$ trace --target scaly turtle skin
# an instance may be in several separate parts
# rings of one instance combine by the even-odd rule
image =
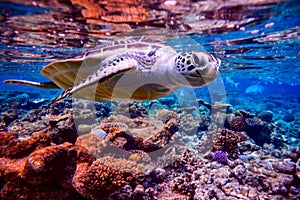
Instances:
[[[219,72],[220,60],[205,52],[197,51],[177,52],[163,41],[146,37],[136,39],[120,40],[114,41],[93,49],[73,58],[53,62],[46,66],[41,70],[41,74],[53,81],[40,83],[22,80],[6,80],[5,83],[22,84],[45,88],[61,88],[65,90],[62,94],[57,97],[53,102],[71,96],[75,98],[79,98],[97,101],[124,100],[150,100],[165,96],[173,92],[183,86],[194,87],[201,87],[213,81]]]

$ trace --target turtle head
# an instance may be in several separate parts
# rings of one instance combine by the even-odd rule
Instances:
[[[192,87],[200,87],[208,83],[213,81],[217,76],[221,62],[218,58],[216,58],[212,55],[205,52],[197,51],[189,51],[185,52],[180,52],[177,56],[175,60],[175,64],[178,72],[183,75]]]

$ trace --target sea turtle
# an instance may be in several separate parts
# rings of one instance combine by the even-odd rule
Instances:
[[[213,81],[216,77],[221,63],[219,59],[208,53],[200,51],[193,51],[177,52],[170,46],[162,40],[146,37],[134,38],[113,41],[87,51],[75,57],[50,63],[41,70],[41,74],[50,79],[53,82],[36,82],[21,80],[5,80],[4,83],[21,84],[30,85],[43,88],[63,88],[65,91],[52,101],[55,102],[69,96],[96,101],[125,100],[150,100],[165,96],[173,92],[183,86],[194,87],[201,87]]]

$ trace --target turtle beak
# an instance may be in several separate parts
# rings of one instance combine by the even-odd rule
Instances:
[[[206,68],[206,72],[204,76],[202,77],[207,78],[205,77],[210,78],[215,78],[218,74],[221,63],[221,60],[219,58],[215,58],[215,57],[211,55],[212,60],[210,61],[212,62],[207,63],[206,67],[204,68]]]
[[[221,64],[221,60],[220,59],[215,57],[212,55],[210,55],[211,61],[211,62],[215,63],[215,67],[218,72],[218,70]]]

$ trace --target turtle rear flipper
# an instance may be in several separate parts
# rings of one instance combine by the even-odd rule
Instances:
[[[10,79],[12,80],[4,80],[3,82],[8,84],[12,84],[25,85],[32,86],[40,88],[49,89],[60,89],[60,87],[58,87],[55,83],[51,82],[36,82],[24,80]]]

